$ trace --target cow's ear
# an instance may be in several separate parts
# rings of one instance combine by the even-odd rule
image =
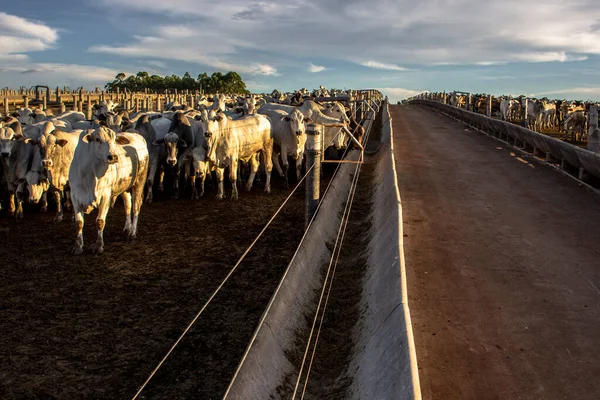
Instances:
[[[130,139],[127,137],[123,135],[117,135],[116,138],[116,143],[120,145],[126,145],[130,144]]]
[[[12,138],[11,140],[18,141],[22,141],[26,138],[20,133],[15,133]]]
[[[31,138],[24,138],[23,140],[24,142],[32,145],[35,145],[39,144],[39,141],[36,140]]]
[[[281,121],[285,121],[289,122],[290,120],[290,119],[289,115],[287,115],[283,117],[282,116]]]
[[[214,119],[215,121],[219,121],[219,122],[223,120],[223,114],[221,113],[217,113],[219,114],[215,115]]]
[[[90,143],[93,139],[92,136],[93,135],[88,133],[84,137],[83,135],[82,141],[86,143]]]
[[[69,142],[65,139],[58,139],[57,141],[56,139],[56,144],[60,146],[61,147],[63,147]]]
[[[188,147],[187,143],[183,139],[179,139],[178,144],[179,147],[186,148]]]
[[[154,140],[153,143],[154,146],[158,146],[164,143],[164,139],[156,139],[158,140]]]
[[[308,123],[313,123],[313,120],[312,119],[308,117],[304,117],[303,122]]]
[[[17,118],[19,117],[19,113],[17,112],[12,112],[14,113],[10,114],[10,116]]]

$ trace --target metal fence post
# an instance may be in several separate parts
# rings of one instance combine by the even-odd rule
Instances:
[[[588,124],[589,124],[587,149],[595,153],[600,153],[600,129],[598,129],[598,106],[591,106],[589,112],[588,119],[589,117]]]
[[[523,127],[527,127],[527,115],[528,103],[528,99],[526,98],[522,100],[523,112],[523,117],[521,125]]]
[[[492,102],[493,98],[492,95],[488,95],[487,100],[486,109],[486,113],[487,117],[491,117],[492,115]]]
[[[321,154],[322,140],[321,129],[312,124],[308,124],[306,131],[307,136],[306,145],[307,162],[306,166],[307,170],[310,170],[306,179],[306,183],[305,198],[306,202],[305,209],[305,226],[307,226],[316,212],[320,197]]]

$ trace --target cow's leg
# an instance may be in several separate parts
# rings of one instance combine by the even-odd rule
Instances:
[[[236,156],[232,156],[230,160],[230,179],[232,186],[232,200],[237,200],[239,196],[238,197],[237,178],[237,170],[239,162]]]
[[[9,216],[13,216],[15,213],[15,195],[14,191],[9,191],[9,208],[8,212]]]
[[[40,211],[45,213],[46,212],[48,211],[47,195],[47,191],[46,191],[42,194],[41,201],[41,207]]]
[[[279,175],[283,177],[283,171],[280,165],[279,160],[279,154],[278,154],[275,152],[274,151],[272,155],[273,163]]]
[[[222,168],[217,168],[216,171],[218,191],[217,196],[214,198],[217,200],[222,200],[224,197],[224,169]]]
[[[145,183],[142,177],[141,179],[137,181],[132,189],[132,224],[129,237],[130,240],[134,240],[137,239],[137,232],[138,220],[141,209],[143,202],[144,187]]]
[[[205,186],[206,173],[201,173],[199,177],[200,179],[200,192],[199,197],[203,197],[204,196]]]
[[[61,191],[59,190],[54,190],[53,193],[54,197],[57,207],[57,212],[55,217],[53,221],[57,223],[63,221],[63,213],[62,200]]]
[[[164,169],[164,165],[161,164],[159,174],[159,182],[158,191],[161,191],[161,193],[164,189],[163,183],[165,170]]]
[[[96,246],[94,250],[95,254],[102,254],[104,250],[103,232],[105,225],[106,218],[111,200],[108,196],[102,196],[98,205],[98,215],[96,220],[97,236]]]
[[[131,236],[132,226],[131,218],[132,202],[132,196],[130,192],[125,192],[121,194],[124,206],[125,216],[125,224],[123,232],[127,234],[128,238]]]
[[[260,154],[256,153],[250,160],[250,164],[251,172],[246,185],[246,191],[250,191],[252,187],[255,176],[259,168],[260,163],[258,158]]]
[[[24,183],[19,183],[17,187],[16,194],[16,217],[19,218],[23,218],[23,209],[24,187]]]
[[[263,151],[263,155],[265,163],[266,179],[265,187],[264,191],[267,193],[271,193],[271,174],[273,166],[272,161],[273,144],[272,140],[265,148]],[[287,180],[287,173],[286,178]],[[284,156],[287,157],[287,155]]]
[[[284,184],[284,188],[287,189],[289,188],[289,180],[288,176],[289,168],[289,164],[287,148],[286,147],[282,145],[281,157],[283,162],[283,166]]]
[[[297,160],[296,161],[296,172],[297,182],[300,182],[301,178],[301,172],[303,160],[303,152],[301,152],[298,156]]]
[[[75,217],[77,225],[77,236],[75,245],[72,250],[72,253],[76,255],[81,254],[83,251],[83,234],[84,216],[83,212],[79,211],[75,213]]]
[[[63,209],[70,210],[72,207],[72,205],[70,197],[70,188],[67,192],[66,188],[64,191],[65,204],[64,202]]]
[[[198,198],[198,194],[196,186],[196,174],[194,170],[194,173],[190,175],[191,185],[192,190],[192,194],[191,199],[193,200],[197,200]]]
[[[158,165],[158,157],[153,157],[151,160],[149,167],[146,184],[147,190],[146,199],[145,201],[150,204],[153,200],[153,184],[157,169]]]
[[[178,163],[174,168],[173,179],[173,188],[172,199],[178,199],[179,197],[179,182],[181,169],[180,168],[181,164]]]

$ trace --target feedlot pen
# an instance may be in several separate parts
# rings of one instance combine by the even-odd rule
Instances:
[[[139,241],[128,244],[121,232],[124,214],[120,200],[109,214],[105,232],[106,252],[101,256],[94,256],[88,246],[95,241],[94,212],[85,221],[84,233],[87,244],[83,256],[70,255],[76,232],[69,211],[62,223],[54,224],[52,210],[46,214],[27,212],[24,219],[15,221],[6,217],[0,217],[0,256],[3,261],[0,270],[0,333],[0,398],[122,399],[131,398],[249,245],[289,194],[279,179],[274,176],[272,194],[266,195],[259,184],[249,193],[240,193],[240,201],[215,201],[211,192],[201,200],[160,200],[143,206],[139,223]],[[192,394],[196,398],[216,398],[222,396],[262,312],[299,242],[304,230],[304,190],[301,186],[145,390],[144,395],[168,396],[162,387],[177,388],[176,393]]]

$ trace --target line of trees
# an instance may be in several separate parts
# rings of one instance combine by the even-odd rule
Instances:
[[[207,73],[202,73],[195,79],[187,72],[181,77],[174,74],[162,77],[157,75],[151,75],[145,71],[141,71],[134,75],[127,76],[123,72],[119,73],[112,82],[108,82],[105,87],[108,91],[125,90],[135,92],[143,91],[146,89],[156,92],[163,92],[170,89],[185,90],[199,90],[205,93],[248,94],[250,93],[246,87],[246,85],[238,73],[231,71],[225,74],[220,72],[216,72],[209,76]]]

